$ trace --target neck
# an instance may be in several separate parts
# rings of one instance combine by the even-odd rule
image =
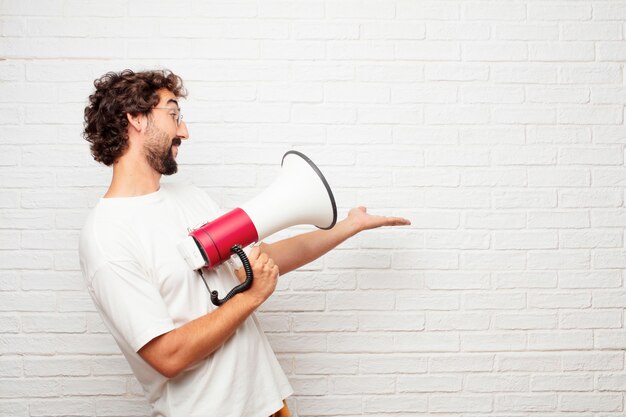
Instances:
[[[140,161],[136,158],[130,158],[130,155],[125,155],[117,160],[113,166],[113,175],[109,188],[104,196],[105,198],[122,197],[134,197],[149,194],[155,192],[159,189],[161,175],[148,165],[143,157]]]

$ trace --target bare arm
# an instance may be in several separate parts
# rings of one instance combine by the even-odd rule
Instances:
[[[210,355],[230,338],[247,317],[271,295],[275,288],[279,267],[282,274],[286,273],[318,258],[350,237],[364,230],[385,226],[406,225],[410,223],[407,219],[395,217],[374,216],[367,214],[365,207],[351,209],[347,218],[338,223],[333,229],[326,231],[321,230],[300,235],[271,244],[265,244],[253,249],[249,256],[253,269],[254,277],[252,288],[235,296],[216,310],[152,340],[139,350],[139,355],[164,376],[172,378],[188,367]],[[238,271],[239,278],[243,280],[243,273]]]
[[[268,254],[279,266],[281,274],[289,272],[318,258],[351,237],[362,231],[385,226],[391,226],[410,225],[410,221],[400,217],[392,217],[369,215],[365,207],[358,207],[350,210],[347,217],[338,223],[330,230],[319,230],[299,235],[270,244],[264,244],[260,246],[262,252]]]
[[[238,294],[217,309],[176,329],[155,338],[140,349],[137,353],[155,369],[166,377],[173,378],[185,369],[208,356],[225,343],[250,314],[269,297],[275,288],[278,274],[278,267],[266,254],[262,254],[259,249],[255,247],[249,256],[255,278],[251,287],[248,291]]]

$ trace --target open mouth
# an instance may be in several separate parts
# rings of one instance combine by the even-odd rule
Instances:
[[[178,152],[178,149],[181,144],[181,139],[179,138],[175,138],[174,140],[173,138],[172,144],[170,150],[173,155],[176,156]]]

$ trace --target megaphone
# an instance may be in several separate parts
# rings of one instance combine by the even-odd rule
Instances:
[[[336,224],[337,210],[334,196],[328,183],[319,169],[308,157],[297,151],[287,151],[282,158],[280,175],[267,189],[251,200],[212,221],[207,223],[192,231],[178,246],[179,251],[192,270],[198,270],[204,267],[214,268],[230,258],[233,253],[240,257],[246,274],[246,280],[228,293],[223,299],[219,299],[216,291],[211,291],[211,299],[214,304],[219,306],[236,294],[249,288],[252,283],[252,269],[242,248],[267,237],[278,231],[295,225],[310,224],[325,230],[332,228]]]

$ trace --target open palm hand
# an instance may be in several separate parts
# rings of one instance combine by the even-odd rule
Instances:
[[[360,206],[361,207],[356,207],[350,210],[348,214],[347,219],[357,231],[362,231],[385,226],[399,226],[410,225],[411,223],[408,219],[400,217],[393,217],[367,214],[367,208]]]

